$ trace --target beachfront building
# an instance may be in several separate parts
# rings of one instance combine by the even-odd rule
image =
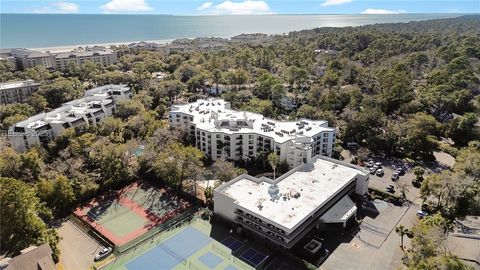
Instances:
[[[33,80],[27,80],[23,81],[19,81],[3,83],[0,83],[0,105],[3,105],[15,103],[20,103],[22,102],[31,95],[38,90],[39,84],[34,82]]]
[[[70,63],[81,65],[88,61],[98,64],[105,67],[118,63],[118,57],[117,52],[109,49],[105,49],[103,50],[84,51],[78,52],[72,52],[53,54],[54,67],[56,70],[60,70],[64,71],[69,69]]]
[[[10,62],[15,63],[15,68],[18,70],[22,70],[28,68],[32,68],[38,65],[42,66],[48,69],[54,68],[53,67],[51,54],[45,53],[19,48],[15,48],[13,49],[2,49],[0,52],[0,56],[7,59],[10,59]]]
[[[114,64],[118,63],[118,57],[117,52],[103,47],[87,47],[88,50],[77,52],[55,53],[43,52],[39,52],[26,49],[17,48],[13,49],[2,49],[0,52],[1,57],[15,63],[16,69],[19,70],[23,70],[27,68],[32,68],[39,65],[44,67],[47,69],[53,69],[63,71],[68,70],[69,66],[69,62],[80,65],[88,61],[98,64],[105,67]]]
[[[363,196],[368,192],[369,173],[360,167],[341,161],[322,156],[316,156],[310,161],[300,165],[274,180],[264,177],[258,178],[243,174],[217,187],[214,191],[214,210],[216,215],[222,219],[255,235],[256,241],[266,241],[287,249],[291,248],[301,240],[314,229],[328,231],[342,231],[355,225],[357,209],[351,197],[356,195]]]
[[[335,129],[328,126],[327,121],[316,121],[305,119],[297,121],[278,121],[267,118],[260,114],[243,111],[235,111],[230,108],[230,103],[221,99],[201,99],[192,103],[181,105],[173,105],[169,114],[169,121],[172,126],[186,126],[189,130],[190,134],[195,140],[196,146],[214,160],[221,158],[232,160],[249,160],[257,157],[262,153],[276,152],[281,160],[287,162],[290,168],[309,161],[315,155],[331,156],[335,140]]]
[[[18,151],[23,151],[31,146],[41,144],[46,144],[58,136],[64,129],[72,127],[74,128],[86,125],[93,125],[95,126],[105,118],[114,115],[117,101],[132,98],[132,90],[128,87],[124,85],[108,85],[86,91],[84,97],[66,103],[54,110],[38,114],[15,124],[9,128],[8,134],[9,140],[13,147]]]

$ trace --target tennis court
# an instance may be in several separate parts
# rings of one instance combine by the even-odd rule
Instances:
[[[143,183],[135,183],[120,190],[111,192],[92,200],[86,205],[75,210],[74,215],[81,219],[102,235],[113,243],[118,247],[122,246],[129,247],[131,243],[158,225],[165,223],[180,215],[192,206],[190,203],[177,195],[174,191],[168,188],[159,188]]]
[[[172,233],[168,237],[159,241],[154,239],[148,242],[154,245],[138,254],[136,254],[129,259],[130,255],[126,255],[126,259],[120,258],[105,270],[146,270],[154,269],[165,270],[169,269],[178,270],[190,269],[195,270],[206,270],[210,269],[221,270],[244,270],[253,268],[239,259],[231,255],[231,250],[219,242],[210,237],[204,227],[200,227],[196,222],[185,227],[179,228],[166,234]]]
[[[123,237],[134,231],[139,228],[142,228],[150,223],[149,220],[133,212],[128,208],[119,204],[118,206],[113,207],[103,214],[94,219],[100,224],[115,235],[119,237]]]

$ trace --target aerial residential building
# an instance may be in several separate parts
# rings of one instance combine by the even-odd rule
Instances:
[[[68,70],[70,62],[80,65],[88,61],[104,66],[109,66],[118,62],[118,53],[110,49],[106,49],[103,47],[90,47],[92,48],[87,47],[87,50],[78,52],[53,53],[47,52],[39,52],[26,49],[22,49],[18,48],[14,49],[2,49],[0,52],[1,57],[11,62],[15,62],[17,70],[22,70],[28,68],[32,68],[39,65],[48,69],[52,69],[64,71]]]
[[[117,52],[109,49],[105,49],[103,50],[88,51],[76,52],[58,53],[53,55],[54,63],[54,68],[57,70],[68,70],[70,63],[80,65],[88,61],[98,64],[105,67],[114,64],[118,63],[118,57]]]
[[[22,102],[31,95],[38,90],[39,84],[34,82],[33,80],[27,80],[23,81],[18,81],[14,82],[0,83],[0,105],[3,105],[15,103],[20,103]]]
[[[51,54],[47,53],[38,52],[26,49],[16,48],[12,49],[2,49],[0,52],[0,56],[9,59],[14,59],[14,61],[10,60],[10,62],[15,62],[16,68],[18,70],[20,70],[28,68],[32,68],[38,65],[42,66],[48,69],[53,68],[52,58]]]
[[[52,258],[52,250],[48,244],[44,244],[37,247],[35,246],[29,247],[25,249],[20,252],[21,254],[16,256],[12,258],[6,258],[0,261],[0,269],[5,270],[53,270],[57,269],[54,262]]]
[[[341,231],[353,226],[355,222],[357,209],[350,196],[363,196],[368,192],[369,175],[368,171],[354,165],[322,156],[316,156],[312,160],[297,167],[274,180],[264,177],[258,178],[243,174],[221,185],[214,190],[214,211],[217,216],[247,231],[255,234],[256,240],[269,242],[287,249],[291,248],[314,229],[328,231]]]
[[[261,153],[276,152],[281,161],[286,161],[291,168],[308,161],[315,155],[322,155],[331,156],[335,140],[335,129],[328,126],[327,121],[316,121],[305,119],[297,121],[278,121],[266,118],[260,114],[243,111],[235,111],[230,108],[230,103],[220,99],[201,100],[189,104],[179,105],[173,105],[169,114],[169,121],[172,126],[183,125],[188,127],[190,134],[196,140],[196,147],[203,151],[214,160],[221,158],[233,160],[248,160],[256,157]]]
[[[71,101],[52,111],[38,114],[15,124],[9,128],[8,134],[9,140],[13,147],[18,151],[23,151],[31,146],[39,144],[46,144],[50,141],[55,138],[65,129],[71,127],[77,127],[85,125],[93,125],[95,126],[105,118],[114,114],[116,107],[116,102],[123,99],[132,99],[132,92],[130,88],[123,85],[108,85],[89,90],[85,92],[85,97]]]

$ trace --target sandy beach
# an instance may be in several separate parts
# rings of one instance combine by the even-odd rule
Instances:
[[[126,42],[121,42],[101,43],[87,44],[77,45],[55,46],[50,47],[32,48],[26,48],[33,51],[46,52],[57,53],[64,52],[70,52],[79,48],[84,49],[87,47],[102,46],[108,48],[111,46],[115,46],[126,45],[133,43],[137,43],[142,41],[130,41]],[[152,42],[160,44],[167,44],[173,41],[175,39],[170,39],[166,40],[151,40],[143,41],[143,42],[148,42]]]

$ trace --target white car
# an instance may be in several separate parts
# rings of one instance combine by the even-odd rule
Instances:
[[[384,174],[384,173],[383,169],[377,169],[375,173],[377,176],[383,176]]]
[[[108,248],[104,248],[96,255],[95,256],[94,260],[97,261],[101,260],[105,258],[112,252],[112,248],[110,247],[106,247]]]
[[[416,212],[416,214],[420,219],[425,217],[430,215],[426,212],[420,210]]]
[[[380,162],[376,162],[375,165],[376,166],[379,168],[383,167],[382,166],[382,163]]]

